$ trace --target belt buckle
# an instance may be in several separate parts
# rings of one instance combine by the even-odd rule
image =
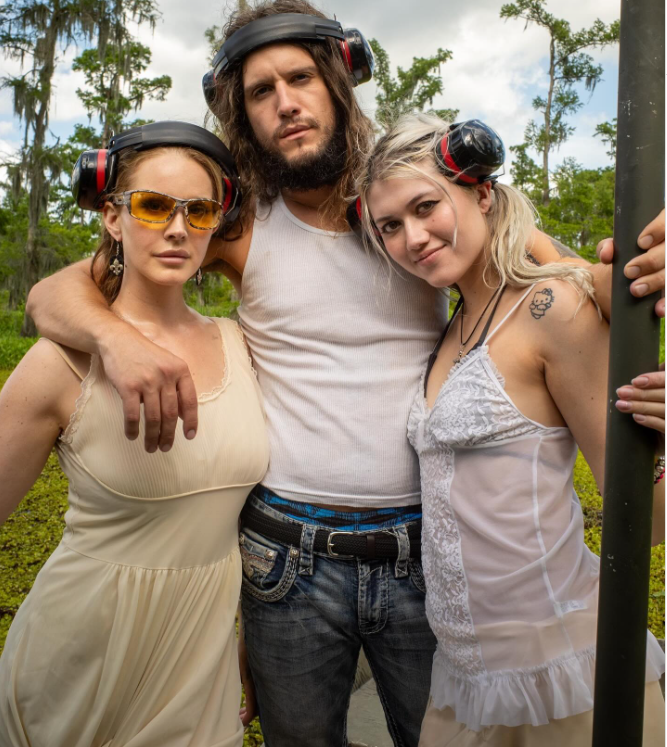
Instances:
[[[345,535],[353,535],[358,533],[350,531],[334,531],[330,532],[327,538],[327,552],[330,557],[345,558],[352,558],[356,556],[352,555],[346,555],[335,552],[332,547],[332,539],[336,534]]]

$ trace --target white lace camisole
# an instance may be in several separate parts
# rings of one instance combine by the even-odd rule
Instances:
[[[432,675],[431,696],[436,708],[452,707],[457,720],[476,732],[490,725],[542,724],[592,709],[599,559],[585,546],[582,509],[572,483],[577,447],[567,427],[547,427],[524,416],[505,393],[504,381],[490,358],[488,343],[530,292],[530,288],[484,341],[489,324],[476,348],[453,367],[431,410],[425,402],[425,374],[409,417],[408,436],[420,460],[423,513],[422,557],[427,589],[426,613],[438,640]],[[647,681],[658,680],[664,670],[664,656],[654,636],[648,633]]]

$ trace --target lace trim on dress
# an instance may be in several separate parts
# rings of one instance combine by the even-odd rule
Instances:
[[[457,669],[468,677],[484,674],[485,670],[468,603],[468,587],[463,564],[461,549],[461,540],[457,522],[449,499],[451,483],[454,475],[454,452],[448,445],[440,445],[421,458],[423,515],[422,536],[422,559],[424,574],[427,579],[428,591],[426,602],[427,617],[436,636],[456,664]]]
[[[75,408],[71,415],[67,427],[63,430],[58,439],[58,442],[64,444],[71,444],[82,416],[84,408],[90,397],[92,386],[96,379],[99,363],[99,356],[95,355],[91,355],[91,359],[89,371],[81,382],[81,392],[75,403]]]
[[[505,395],[504,390],[501,397],[498,388],[502,381],[483,373],[494,373],[495,365],[491,368],[492,361],[485,345],[467,355],[462,362],[452,368],[448,377],[439,392],[433,407],[427,414],[426,428],[438,442],[467,447],[493,442],[537,432],[544,427],[524,417]]]
[[[221,340],[221,351],[223,356],[224,368],[222,379],[219,385],[206,392],[199,394],[197,398],[198,403],[202,403],[211,401],[217,398],[226,388],[230,381],[231,368],[225,336],[222,325],[219,319],[208,317],[218,328]]]

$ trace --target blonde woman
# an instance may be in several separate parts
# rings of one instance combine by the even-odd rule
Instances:
[[[241,583],[241,565],[237,539],[238,516],[249,491],[263,476],[268,462],[268,446],[256,381],[237,325],[230,320],[204,318],[183,303],[183,285],[200,270],[211,236],[223,220],[231,180],[221,169],[223,147],[212,134],[190,124],[158,123],[121,135],[134,145],[114,154],[112,165],[82,159],[80,167],[94,166],[91,189],[109,179],[102,195],[104,233],[93,265],[94,274],[112,309],[154,342],[188,361],[199,405],[199,435],[176,433],[173,448],[146,454],[142,440],[128,441],[123,434],[123,403],[107,377],[101,359],[40,340],[23,359],[0,393],[0,419],[13,425],[0,433],[0,522],[11,513],[39,475],[54,444],[70,486],[64,538],[40,572],[11,627],[0,663],[0,744],[9,747],[166,747],[240,747],[244,738],[239,709],[241,691],[234,624]]]
[[[400,267],[438,288],[457,287],[462,298],[434,351],[411,410],[407,434],[420,459],[423,508],[422,556],[427,587],[427,616],[439,642],[432,670],[431,698],[423,724],[420,745],[589,747],[592,727],[593,685],[599,560],[585,545],[582,511],[573,488],[573,467],[579,445],[602,488],[608,347],[608,328],[595,307],[588,270],[564,263],[536,266],[528,251],[535,218],[529,201],[514,188],[496,183],[489,153],[498,148],[494,133],[475,121],[453,129],[437,118],[422,115],[403,119],[377,144],[360,183],[360,212],[376,249],[386,252]],[[645,745],[664,745],[664,705],[658,683],[665,659],[653,635],[648,636]],[[662,540],[664,493],[660,488],[655,495],[655,542]],[[664,404],[657,402],[653,414],[664,421]]]

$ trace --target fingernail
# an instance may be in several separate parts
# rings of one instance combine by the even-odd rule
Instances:
[[[160,450],[164,453],[168,452],[171,448],[171,445],[167,444],[164,444],[160,446]]]
[[[647,293],[648,289],[648,284],[641,284],[630,286],[634,296],[642,296]]]
[[[637,377],[631,381],[632,385],[638,387],[643,387],[648,386],[649,382],[648,378],[644,376],[641,376]]]
[[[646,421],[646,416],[645,416],[641,414],[633,414],[633,419],[637,422],[642,423]]]
[[[157,447],[155,446],[151,446],[147,449],[148,453],[154,453],[157,451]]]
[[[625,267],[624,273],[627,278],[632,279],[639,277],[641,271],[639,267],[635,266]]]
[[[623,386],[616,390],[617,395],[622,399],[629,399],[632,395],[633,391],[631,386]]]
[[[615,404],[617,408],[618,409],[622,411],[627,411],[626,412],[630,410],[632,406],[630,402],[627,402],[623,400],[617,400]]]
[[[195,436],[196,435],[196,431],[192,429],[187,432],[186,437],[189,440],[193,439]]]
[[[653,235],[646,235],[637,240],[637,245],[643,249],[647,249],[651,247],[653,243]]]

